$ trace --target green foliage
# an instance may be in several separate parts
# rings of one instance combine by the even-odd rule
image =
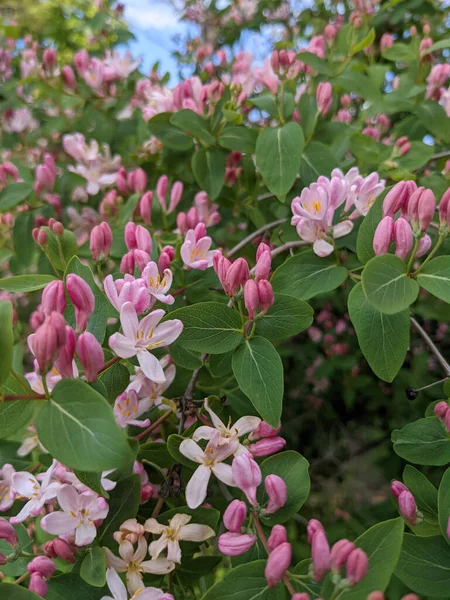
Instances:
[[[275,302],[257,325],[256,333],[272,341],[279,341],[297,334],[306,329],[310,326],[313,320],[313,310],[307,303],[290,296],[283,294],[276,294],[275,298]]]
[[[432,465],[439,466],[446,465],[450,460],[450,438],[444,427],[437,417],[427,417],[405,425],[401,430],[394,430],[392,434],[392,440],[394,444],[394,449],[397,454],[404,459],[419,465]]]
[[[431,597],[445,597],[450,583],[450,576],[448,566],[450,559],[450,547],[441,536],[436,536],[424,538],[409,534],[405,534],[400,558],[395,572],[398,578],[413,591],[419,594],[425,594]]]

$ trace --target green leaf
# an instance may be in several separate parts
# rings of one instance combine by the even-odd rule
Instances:
[[[174,465],[175,461],[171,455],[165,442],[148,442],[139,446],[139,460],[157,465],[162,468],[168,468]]]
[[[408,153],[400,157],[397,161],[400,167],[409,171],[414,171],[421,168],[431,160],[434,153],[434,147],[418,141],[413,141],[411,144],[411,148]]]
[[[349,141],[350,149],[361,164],[373,164],[378,165],[381,151],[385,148],[382,145],[371,137],[365,134],[357,132],[351,135]]]
[[[248,397],[262,418],[273,427],[277,427],[281,416],[284,387],[283,374],[283,367],[280,356],[271,343],[264,338],[258,336],[247,340],[236,349],[233,355],[232,364],[233,371],[240,388]]]
[[[228,125],[223,130],[218,141],[223,148],[248,154],[252,154],[255,152],[255,148],[257,136],[257,130],[244,126],[238,126]]]
[[[284,523],[299,511],[308,497],[310,489],[310,480],[308,471],[309,465],[308,461],[298,453],[294,451],[286,451],[270,457],[264,460],[261,465],[263,479],[270,474],[274,474],[280,477],[285,481],[288,491],[288,499],[285,505],[274,514],[263,518],[263,523],[269,526],[280,523]],[[259,498],[262,505],[268,500],[267,496],[263,490],[263,485],[259,489]]]
[[[356,245],[357,255],[360,262],[364,264],[374,257],[375,253],[373,249],[373,240],[376,228],[382,217],[382,209],[383,201],[385,196],[391,188],[387,188],[375,201],[371,208],[359,227]]]
[[[39,290],[45,287],[49,283],[57,279],[53,275],[38,274],[34,274],[32,275],[21,275],[0,279],[0,289],[12,292],[29,292]]]
[[[133,462],[133,456],[124,433],[117,425],[108,402],[102,396],[81,380],[63,379],[54,387],[51,400],[44,402],[36,421],[37,434],[44,447],[58,460],[71,469],[92,472],[121,468]]]
[[[95,300],[95,309],[88,321],[87,327],[87,331],[93,334],[102,345],[105,336],[107,321],[110,309],[110,305],[106,296],[99,288],[95,282],[91,269],[87,266],[81,263],[78,257],[73,257],[67,267],[65,274],[65,279],[69,273],[73,273],[82,278],[90,287],[93,292]],[[65,313],[65,319],[74,326],[75,322],[74,310],[71,304],[67,306]]]
[[[62,236],[57,236],[51,232],[48,227],[43,227],[47,234],[48,238],[47,251],[52,261],[56,268],[64,271],[71,260],[78,252],[78,246],[76,238],[72,231],[65,229]]]
[[[167,444],[167,449],[172,457],[176,462],[195,470],[198,466],[198,464],[188,458],[183,454],[179,451],[179,446],[185,439],[182,435],[173,434],[168,437]]]
[[[386,254],[381,256],[376,256],[367,263],[362,274],[362,286],[367,300],[377,309],[386,314],[393,314],[398,313],[406,309],[416,300],[419,290],[419,286],[417,282],[406,275],[406,266],[401,259],[393,255]]]
[[[141,480],[139,474],[133,474],[120,480],[114,489],[110,491],[109,508],[109,512],[98,531],[98,541],[103,545],[108,546],[114,543],[113,533],[119,529],[121,524],[126,520],[136,517],[139,507],[141,496]]]
[[[408,45],[400,42],[395,44],[391,47],[384,50],[382,53],[383,58],[392,61],[408,62],[418,59],[417,50],[412,47],[412,43]]]
[[[285,592],[279,588],[285,584],[281,583],[271,589],[268,588],[267,581],[264,574],[266,560],[260,560],[241,565],[226,572],[225,576],[217,583],[216,583],[202,596],[201,600],[277,600],[284,597],[277,594]]]
[[[0,591],[3,596],[6,600],[38,600],[42,597],[38,595],[24,587],[16,585],[13,583],[1,583]]]
[[[187,369],[194,370],[202,366],[201,353],[183,348],[183,346],[176,341],[170,345],[169,349],[170,355],[173,360],[175,364]]]
[[[374,591],[385,591],[389,583],[399,558],[402,545],[404,524],[402,518],[398,518],[382,522],[375,525],[362,534],[355,542],[356,546],[365,551],[369,560],[369,569],[367,575],[356,585],[346,592],[346,600],[366,600],[368,594]]]
[[[9,401],[0,403],[0,439],[6,438],[13,434],[31,421],[35,407],[36,402],[28,400],[18,400],[14,401]],[[32,392],[25,378],[19,377],[22,385],[10,374],[0,388],[0,393],[11,395],[17,395]],[[2,368],[4,365],[0,363]]]
[[[70,573],[52,577],[49,586],[48,592],[46,596],[46,600],[99,600],[110,593],[107,587],[102,589],[93,587],[89,584],[83,581],[78,574]]]
[[[97,473],[77,470],[74,472],[79,481],[101,496],[109,499],[109,494],[104,489],[101,483],[102,473],[100,472]]]
[[[311,251],[307,250],[288,259],[279,267],[275,271],[271,279],[271,283],[275,292],[293,296],[303,300],[307,300],[319,294],[329,292],[340,286],[344,282],[348,275],[347,271],[344,267],[338,266],[332,257],[320,258]]]
[[[419,511],[423,514],[424,520],[412,528],[416,535],[429,537],[430,536],[439,534],[438,511],[438,491],[430,481],[419,471],[411,465],[407,465],[403,472],[403,481],[413,495],[417,504]]]
[[[450,304],[450,256],[439,256],[426,264],[417,277],[417,281],[421,287],[422,287],[438,298]]]
[[[158,521],[163,524],[167,524],[176,514],[186,514],[191,516],[192,518],[191,522],[207,525],[212,528],[215,529],[219,523],[220,513],[217,509],[211,508],[200,507],[196,509],[192,509],[186,506],[180,506],[182,507],[177,507],[164,512],[158,517]]]
[[[281,294],[275,294],[275,302],[266,314],[258,323],[256,330],[257,335],[264,337],[272,341],[278,341],[295,335],[306,329],[312,324],[313,318],[313,310],[309,304],[292,296]]]
[[[425,538],[405,533],[401,555],[395,573],[398,578],[413,591],[427,596],[447,598],[450,585],[450,547],[441,536],[429,537]]]
[[[27,565],[30,559],[27,557],[20,557],[15,560],[4,565],[0,566],[0,571],[9,577],[16,577],[22,575],[27,569]],[[19,541],[18,543],[22,551],[32,553],[33,551],[33,541],[28,534],[26,527],[22,524],[12,525],[17,536]],[[11,554],[11,546],[5,539],[0,539],[0,552],[6,556]],[[3,597],[0,592],[0,597]],[[1,586],[0,591],[3,589]]]
[[[36,245],[32,236],[32,232],[34,225],[34,217],[32,213],[28,212],[24,212],[16,215],[13,230],[13,241],[15,253],[18,260],[24,266],[29,267],[32,263],[35,255]]]
[[[450,39],[444,39],[435,43],[421,54],[425,56],[438,50],[449,48],[450,48]]]
[[[331,172],[334,168],[339,166],[338,161],[332,152],[325,144],[316,141],[312,141],[305,148],[301,158],[300,173],[302,182],[305,187],[316,181],[319,176],[322,175],[329,176]]]
[[[207,353],[218,354],[233,350],[243,339],[241,319],[232,309],[223,304],[215,302],[204,302],[175,310],[170,313],[170,319],[177,318],[181,320],[184,326],[182,334],[178,339],[180,346]]]
[[[196,151],[192,159],[192,168],[194,176],[199,186],[202,190],[206,191],[211,200],[215,200],[219,195],[223,187],[225,175],[225,156],[223,152],[215,147],[206,149],[202,148]]]
[[[303,63],[311,67],[316,71],[321,74],[326,75],[329,73],[329,69],[327,63],[315,54],[307,51],[302,51],[297,54],[297,58]]]
[[[119,362],[117,362],[104,371],[100,376],[99,379],[105,387],[107,393],[107,397],[110,402],[112,402],[125,390],[129,383],[130,379],[130,374],[127,368]]]
[[[375,30],[372,28],[362,40],[356,43],[350,47],[349,54],[353,56],[365,48],[373,43],[375,39]]]
[[[298,174],[304,143],[304,136],[301,128],[296,122],[291,122],[281,127],[263,129],[258,137],[256,145],[256,163],[265,184],[272,193],[279,197],[283,197],[291,188]]]
[[[99,546],[95,546],[90,548],[81,565],[80,574],[81,578],[87,583],[92,586],[101,588],[105,586],[106,582],[106,570],[107,566],[106,561],[106,555],[103,549]]]
[[[394,451],[401,457],[408,461],[416,464],[442,466],[450,463],[450,438],[444,427],[437,417],[430,417],[420,419],[403,427],[401,430],[394,430],[392,433],[392,440],[394,444]]]
[[[0,212],[7,211],[13,208],[28,197],[33,192],[33,184],[29,182],[17,182],[9,185],[2,190],[0,194]]]
[[[445,141],[450,141],[450,121],[443,107],[436,102],[431,101],[427,101],[420,106],[416,111],[416,115],[422,125],[438,139]]]
[[[160,113],[151,118],[148,123],[149,133],[161,140],[165,147],[180,151],[187,151],[193,148],[193,140],[179,129],[170,123],[173,113],[169,113]]]
[[[438,493],[438,518],[440,529],[445,540],[450,545],[450,539],[447,534],[447,529],[450,516],[450,467],[445,472],[441,480]]]
[[[209,130],[207,121],[190,109],[182,109],[173,114],[169,122],[186,133],[191,135],[208,145],[215,144],[215,138]]]
[[[271,116],[276,117],[278,114],[278,108],[273,95],[269,93],[264,93],[255,97],[249,98],[249,102],[258,108],[259,110],[267,112]]]
[[[403,364],[409,346],[410,332],[410,323],[409,312],[406,310],[394,315],[387,315],[379,311],[372,306],[365,296],[360,282],[352,290],[348,298],[348,306],[349,314],[357,335],[360,348],[373,371],[380,378],[388,382],[392,382]]]
[[[0,385],[4,383],[8,377],[12,366],[14,340],[13,327],[13,321],[12,302],[4,300],[6,301],[0,301],[0,329],[1,333],[0,338]]]

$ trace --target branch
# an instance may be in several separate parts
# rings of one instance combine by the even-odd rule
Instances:
[[[21,395],[6,395],[2,396],[0,393],[0,401],[5,401],[26,400],[45,400],[47,399],[45,395],[38,394],[30,395],[25,394]]]
[[[450,366],[434,343],[426,332],[414,317],[411,316],[410,319],[414,327],[421,336],[435,357],[442,367],[446,375],[450,377]]]
[[[446,151],[432,155],[431,159],[433,160],[442,158],[449,157],[450,155],[450,151]]]
[[[185,418],[185,414],[186,406],[187,402],[191,402],[193,399],[193,394],[196,383],[200,372],[208,356],[207,354],[202,354],[201,359],[202,365],[195,370],[192,375],[185,392],[181,400],[181,414],[179,423],[178,428],[178,435],[182,435]]]
[[[228,258],[232,256],[250,242],[261,234],[271,229],[273,229],[289,220],[287,218],[283,218],[276,221],[267,224],[258,229],[254,232],[246,237],[229,251],[227,254]]]
[[[168,410],[153,423],[147,428],[142,432],[136,436],[136,440],[140,441],[140,440],[153,431],[164,421],[172,414],[172,410]]]
[[[121,357],[117,356],[116,356],[105,363],[104,364],[98,373],[98,375],[102,374],[105,371],[112,366],[112,365],[121,360]]]

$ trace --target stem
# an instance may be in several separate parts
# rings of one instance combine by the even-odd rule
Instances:
[[[419,237],[416,237],[412,251],[408,262],[407,265],[406,273],[409,274],[417,251],[420,239]]]
[[[283,224],[289,220],[287,218],[283,218],[267,224],[258,229],[246,237],[229,251],[226,256],[229,258],[235,254],[244,247],[250,242],[261,234],[271,229],[275,228],[279,225]]]
[[[97,263],[97,272],[100,282],[103,283],[103,276],[101,268],[101,264],[99,263]]]
[[[435,357],[442,367],[446,375],[450,377],[450,366],[434,343],[425,331],[414,317],[410,316],[411,322],[417,331],[421,336],[424,340]]]
[[[99,375],[105,371],[112,366],[112,365],[121,360],[121,358],[117,356],[116,356],[105,363],[98,373],[98,375]]]
[[[158,517],[165,502],[166,501],[162,498],[159,498],[155,507],[152,513],[152,518],[156,518]]]
[[[433,249],[424,261],[415,272],[413,275],[416,276],[432,258],[440,247],[445,239],[447,235],[448,234],[442,234],[439,238],[434,248]]]
[[[178,428],[178,435],[182,435],[185,418],[186,403],[193,400],[193,394],[196,383],[201,369],[208,356],[207,354],[203,354],[201,358],[202,365],[194,371],[189,382],[185,392],[181,400],[181,414],[179,423]]]
[[[25,394],[21,395],[3,395],[2,401],[26,400],[43,400],[47,399],[45,395],[36,394],[34,395],[28,395]]]
[[[16,580],[15,579],[14,584],[20,584],[27,579],[30,574],[28,571],[27,571]]]
[[[138,441],[142,439],[154,430],[164,421],[172,414],[172,410],[168,410],[146,429],[141,433],[139,435],[135,436]]]
[[[47,385],[46,378],[46,377],[43,373],[42,377],[42,381],[45,393],[46,398],[49,399],[50,399],[50,393]]]

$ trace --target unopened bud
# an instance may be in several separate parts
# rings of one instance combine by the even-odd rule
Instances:
[[[285,481],[280,477],[274,474],[271,474],[265,478],[264,484],[266,492],[269,498],[268,504],[265,510],[265,513],[272,514],[276,512],[286,504],[287,500],[287,487]]]
[[[346,539],[342,539],[335,543],[331,549],[331,567],[334,571],[339,572],[342,568],[346,562],[350,554],[355,548],[355,544]]]
[[[393,236],[394,228],[394,219],[390,216],[385,216],[380,222],[377,227],[374,236],[373,243],[373,247],[374,251],[377,256],[387,253]]]
[[[445,420],[446,415],[450,407],[446,401],[439,401],[434,407],[434,413],[439,419],[444,420]]]
[[[316,95],[317,106],[318,110],[322,115],[326,115],[330,111],[332,103],[332,87],[331,83],[327,82],[320,82],[317,88]]]
[[[417,524],[417,506],[414,497],[409,490],[401,492],[398,498],[398,502],[399,510],[403,518],[407,521],[414,526]]]
[[[80,277],[74,274],[69,274],[66,279],[66,287],[68,294],[75,309],[76,327],[78,332],[83,332],[86,328],[89,319],[95,308],[95,297],[89,285]]]
[[[277,546],[287,542],[287,533],[286,528],[282,525],[275,525],[272,529],[271,533],[268,539],[268,546],[271,553]]]
[[[147,191],[142,197],[139,203],[139,210],[140,216],[146,225],[150,225],[151,221],[151,212],[152,208],[153,194],[151,191]]]
[[[79,337],[77,344],[77,351],[78,357],[83,368],[85,377],[88,382],[92,382],[96,380],[98,374],[104,363],[104,355],[102,347],[93,334],[86,332]]]
[[[268,456],[277,452],[283,449],[286,444],[286,439],[279,437],[268,437],[270,438],[263,439],[255,443],[248,446],[248,449],[254,457],[261,457]]]
[[[164,211],[166,210],[166,199],[168,187],[168,178],[166,175],[162,175],[157,181],[156,190],[156,194],[159,201]]]
[[[286,542],[276,547],[269,555],[265,570],[265,576],[267,580],[269,589],[273,587],[281,580],[291,563],[292,555],[292,548],[290,543]]]
[[[257,260],[255,271],[255,279],[257,282],[261,280],[267,280],[270,275],[271,265],[272,259],[270,250],[261,252]]]
[[[259,466],[248,453],[244,453],[233,458],[232,469],[233,478],[238,488],[242,490],[251,504],[256,506],[258,503],[256,496],[256,491],[262,480],[262,474]]]
[[[320,582],[331,566],[331,553],[326,535],[323,529],[318,529],[312,537],[311,549],[312,551],[312,559],[314,578],[316,582]]]
[[[70,89],[75,90],[76,88],[76,78],[75,74],[73,70],[69,65],[65,65],[61,70],[61,75],[65,86]]]
[[[264,315],[273,304],[274,304],[275,300],[272,285],[266,280],[261,278],[257,283],[259,302],[261,309],[261,311]]]
[[[183,183],[177,180],[172,186],[171,190],[169,207],[168,212],[170,213],[174,211],[180,202],[182,198],[183,190]]]
[[[76,347],[76,335],[74,330],[70,326],[66,325],[65,329],[66,333],[66,342],[61,348],[55,363],[55,367],[59,374],[64,378],[70,378],[74,377],[73,361]]]
[[[152,251],[152,239],[149,231],[145,227],[138,225],[135,230],[135,237],[136,241],[137,249],[145,252],[150,255]]]
[[[350,554],[347,560],[346,565],[346,577],[349,582],[353,585],[355,585],[365,577],[368,571],[368,558],[366,553],[360,548],[355,548]]]
[[[245,553],[254,545],[257,540],[256,536],[252,534],[244,534],[229,532],[227,532],[219,536],[218,541],[218,548],[221,553],[227,556],[237,556]]]
[[[47,596],[48,590],[48,585],[44,578],[37,572],[36,572],[31,575],[29,585],[29,590],[44,598]]]
[[[411,226],[407,220],[401,217],[395,221],[393,235],[396,248],[395,255],[402,259],[404,261],[412,249],[414,242],[414,235]],[[391,217],[385,217],[385,219],[389,219]]]
[[[37,556],[27,564],[27,569],[30,574],[37,573],[44,577],[48,579],[54,574],[56,567],[52,560],[45,556]]]
[[[6,542],[12,546],[16,545],[18,542],[18,538],[16,533],[12,525],[4,518],[0,518],[0,539],[4,539]]]
[[[41,311],[47,316],[54,312],[64,313],[66,306],[66,300],[64,286],[63,282],[60,280],[55,280],[48,284],[43,290],[41,302]]]
[[[94,227],[91,232],[90,241],[90,250],[94,261],[102,261],[109,256],[113,240],[113,235],[110,227],[106,221],[104,221],[99,225]]]
[[[247,516],[247,505],[242,501],[235,499],[228,506],[223,515],[223,521],[226,528],[228,530],[235,533],[240,533],[241,528]]]

